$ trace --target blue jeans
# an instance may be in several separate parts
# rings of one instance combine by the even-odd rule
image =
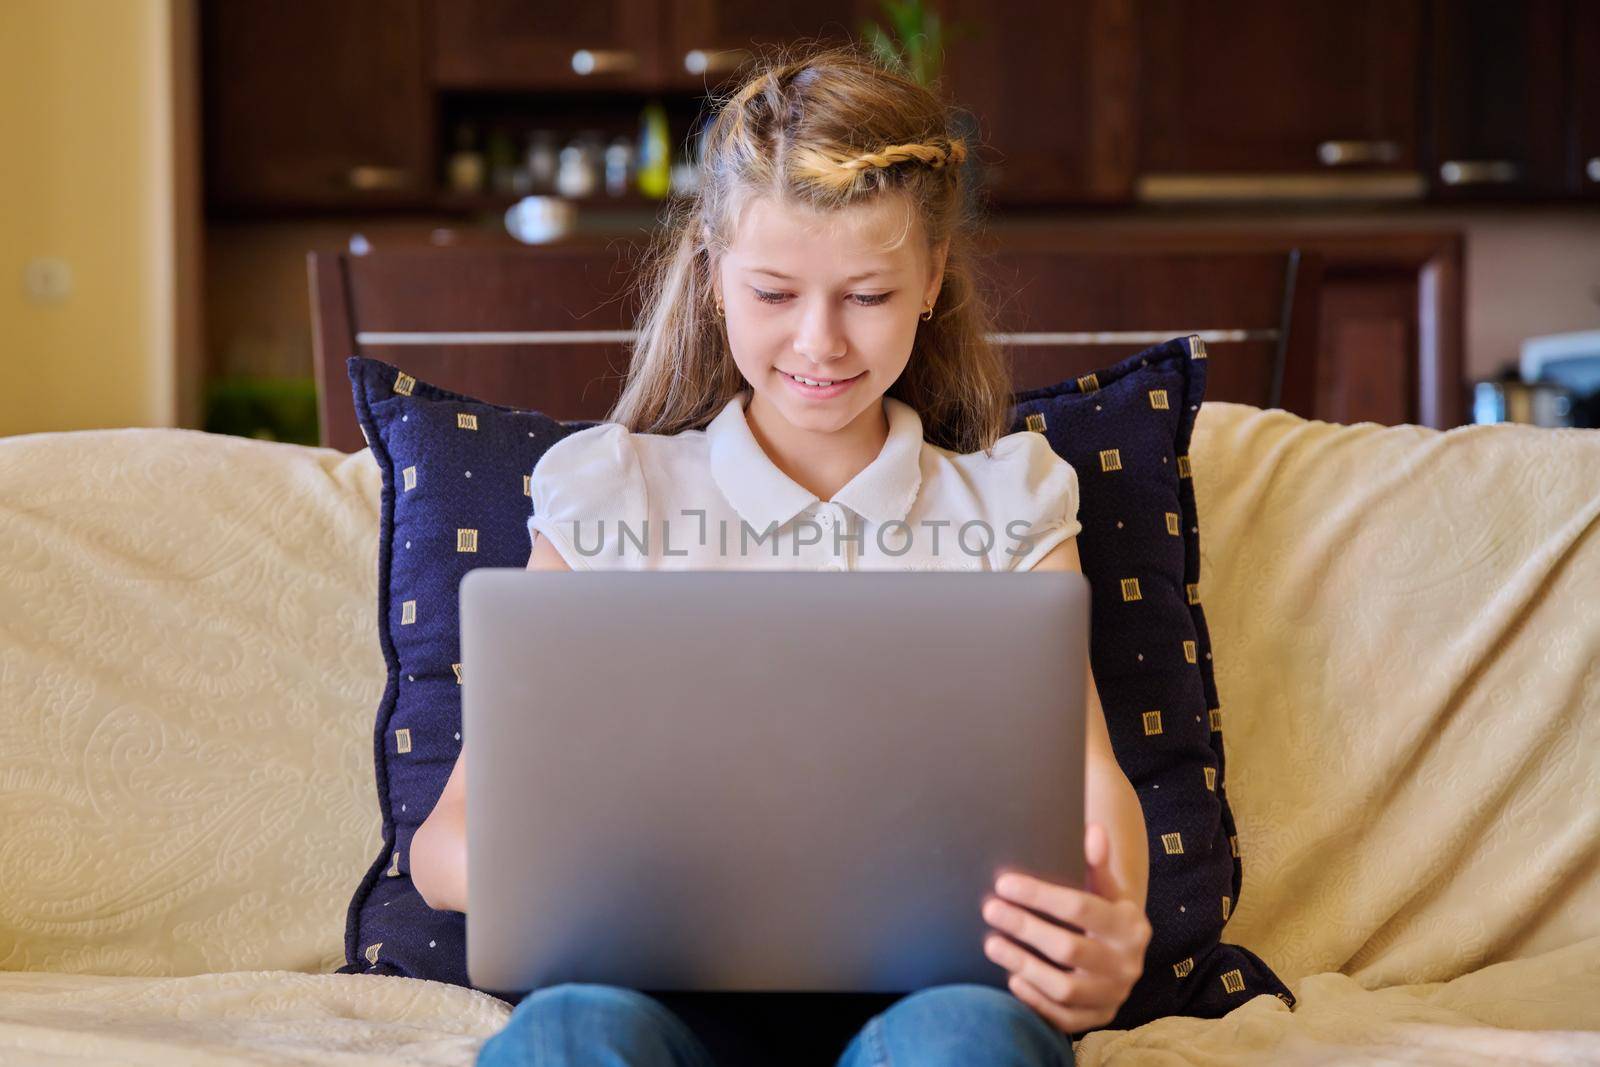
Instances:
[[[927,988],[908,995],[765,993],[646,993],[610,985],[569,983],[533,991],[518,1004],[503,1029],[483,1045],[477,1067],[568,1067],[584,1063],[598,1067],[738,1067],[745,1065],[836,1063],[836,1067],[937,1067],[980,1064],[996,1067],[1070,1067],[1074,1060],[1071,1040],[1006,990],[977,984],[952,984]],[[856,1030],[864,1012],[881,1009]],[[837,1048],[853,1030],[848,1046],[835,1058]]]

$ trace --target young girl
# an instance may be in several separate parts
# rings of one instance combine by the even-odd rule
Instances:
[[[936,96],[848,48],[768,63],[720,107],[705,141],[701,192],[672,218],[648,282],[639,338],[623,393],[606,423],[572,435],[547,451],[533,472],[530,569],[687,568],[1078,570],[1077,476],[1038,433],[1009,433],[1011,383],[972,283],[959,165],[966,154]],[[479,1063],[711,1065],[710,1045],[744,1050],[763,1063],[810,1035],[830,1060],[860,1019],[871,1015],[838,1059],[841,1067],[875,1064],[1071,1064],[1071,1035],[1107,1024],[1140,974],[1151,929],[1144,912],[1148,855],[1140,804],[1112,754],[1092,673],[1087,678],[1086,855],[1090,892],[1008,872],[982,904],[986,955],[1006,973],[1009,992],[976,983],[935,987],[898,999],[832,994],[844,1014],[818,1013],[817,994],[700,994],[651,996],[622,988],[572,983],[531,992],[482,1051]],[[412,843],[413,881],[431,907],[466,910],[464,765],[459,759],[438,802]],[[780,1011],[764,1032],[756,1009]]]

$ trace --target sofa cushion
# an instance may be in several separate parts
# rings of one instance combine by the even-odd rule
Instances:
[[[1228,932],[1267,958],[1287,981],[1336,970],[1368,987],[1436,982],[1572,944],[1600,933],[1600,538],[1600,429],[1546,429],[1523,424],[1466,425],[1443,431],[1415,425],[1337,424],[1240,405],[1208,403],[1194,437],[1196,491],[1209,550],[1202,562],[1229,753],[1229,797],[1250,860],[1242,902]],[[1532,993],[1517,1008],[1537,1010]]]
[[[1092,664],[1116,753],[1143,802],[1151,844],[1150,915],[1155,930],[1144,973],[1115,1023],[1125,1027],[1172,1012],[1215,1017],[1261,992],[1293,1000],[1267,966],[1246,950],[1220,943],[1220,932],[1239,893],[1240,867],[1236,834],[1223,792],[1221,746],[1203,612],[1193,593],[1198,582],[1197,525],[1187,452],[1195,412],[1203,399],[1206,365],[1198,339],[1176,339],[1080,379],[1018,394],[1015,430],[1038,429],[1079,473],[1082,562],[1094,594]],[[475,566],[524,566],[527,556],[528,478],[544,448],[592,422],[563,424],[542,414],[494,405],[432,386],[379,361],[355,356],[348,361],[359,421],[384,474],[378,623],[391,678],[378,713],[375,746],[385,843],[351,905],[346,971],[406,974],[465,984],[464,916],[428,909],[409,880],[409,842],[441,792],[460,747],[458,583]]]
[[[168,428],[121,428],[0,436],[0,970],[154,977],[246,970],[324,971],[340,965],[349,892],[380,841],[368,750],[385,668],[372,629],[379,475],[368,454]]]
[[[431,909],[410,881],[410,841],[438,799],[461,748],[459,582],[471,568],[525,566],[529,555],[529,482],[534,466],[549,446],[593,422],[562,422],[538,412],[495,405],[419,381],[391,365],[363,356],[346,360],[359,424],[382,474],[378,562],[378,632],[389,677],[376,716],[373,747],[384,844],[358,886],[348,912],[344,973],[399,974],[466,985],[464,915]]]
[[[503,1029],[513,1007],[481,993],[401,977],[256,971],[185,977],[118,977],[0,972],[0,1063],[84,1067],[299,1067],[315,1063],[352,1067],[469,1067],[488,1038]],[[1589,1031],[1600,996],[1599,935],[1576,945],[1473,972],[1447,984],[1406,985],[1370,990],[1337,971],[1296,981],[1297,1007],[1292,1013],[1276,998],[1259,997],[1222,1021],[1170,1015],[1133,1031],[1101,1030],[1075,1043],[1072,1067],[1263,1065],[1448,1063],[1453,1067],[1563,1067],[1600,1062],[1600,1034]]]
[[[1223,929],[1240,896],[1242,852],[1225,791],[1220,705],[1213,678],[1213,655],[1199,596],[1199,532],[1189,452],[1192,430],[1204,396],[1208,361],[1198,335],[1167,341],[1074,381],[1017,393],[1015,430],[1036,429],[1079,474],[1080,565],[1091,586],[1091,664],[1114,753],[1141,800],[1149,844],[1148,916],[1153,929],[1142,975],[1111,1025],[1126,1029],[1167,1014],[1218,1017],[1262,992],[1293,1005],[1293,996],[1266,964],[1247,949],[1221,941]]]

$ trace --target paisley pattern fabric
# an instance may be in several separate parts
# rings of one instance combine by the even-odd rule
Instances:
[[[1536,955],[1600,936],[1600,430],[1496,424],[1441,431],[1417,426],[1339,425],[1239,405],[1207,404],[1191,447],[1202,528],[1201,589],[1216,646],[1216,683],[1226,707],[1229,791],[1248,864],[1229,938],[1250,946],[1288,979],[1340,970],[1367,988],[1445,982],[1488,965]]]
[[[365,451],[355,454],[182,430],[120,429],[0,437],[0,970],[163,977],[239,969],[322,971],[344,962],[341,939],[349,893],[378,846],[381,824],[372,796],[371,717],[383,689],[384,665],[375,638],[378,471]]]
[[[470,1067],[485,1040],[503,1028],[512,1008],[497,998],[444,983],[375,975],[307,975],[284,971],[249,971],[188,977],[150,978],[0,972],[0,1062],[30,1067],[323,1067],[386,1067],[393,1064]],[[1332,971],[1295,981],[1297,1005],[1292,1013],[1278,999],[1260,995],[1219,1021],[1173,1015],[1132,1030],[1098,1030],[1075,1044],[1075,1067],[1118,1067],[1149,1062],[1197,1067],[1281,1067],[1286,1064],[1390,1065],[1400,1063],[1449,1064],[1453,1067],[1563,1067],[1600,1062],[1592,1005],[1599,1001],[1598,938],[1532,958],[1499,964],[1442,984],[1404,985],[1369,991],[1349,976]]]

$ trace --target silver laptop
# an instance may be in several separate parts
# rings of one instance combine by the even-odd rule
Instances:
[[[937,984],[971,982],[1004,988],[1007,973],[984,955],[981,903],[1005,868],[1083,886],[1084,708],[1089,586],[1077,572],[552,572],[482,567],[460,583],[468,859],[467,964],[474,987],[514,993],[566,982],[606,983],[647,991],[770,991],[907,992]]]

